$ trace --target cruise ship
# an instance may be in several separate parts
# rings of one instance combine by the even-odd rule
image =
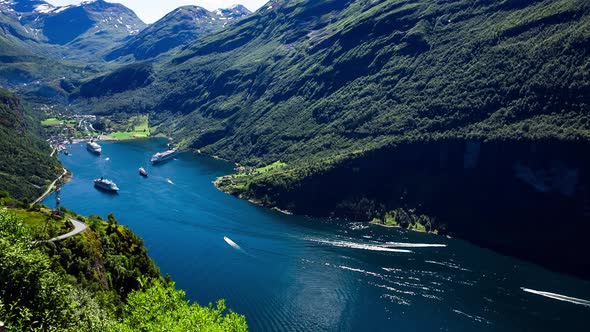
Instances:
[[[86,149],[87,147],[87,150],[95,154],[99,154],[100,155],[102,150],[101,146],[93,141],[92,139],[91,141],[87,142]]]
[[[172,158],[178,153],[176,149],[172,149],[164,152],[159,152],[157,153],[152,156],[150,161],[154,164],[160,163],[168,160]]]
[[[96,188],[106,191],[111,192],[115,192],[115,193],[119,191],[119,189],[117,186],[113,181],[102,178],[94,180],[94,184]]]

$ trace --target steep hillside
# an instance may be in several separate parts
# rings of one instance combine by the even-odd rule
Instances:
[[[220,9],[212,13],[201,7],[195,6],[187,6],[179,7],[132,38],[123,45],[109,53],[106,57],[107,60],[112,60],[132,54],[135,60],[143,60],[156,57],[161,54],[167,52],[176,47],[187,44],[206,34],[219,29],[236,20],[251,13],[244,7],[238,5],[228,9]]]
[[[0,5],[4,16],[11,16],[13,23],[12,35],[32,49],[39,55],[76,60],[100,60],[101,56],[110,49],[117,46],[130,36],[136,34],[147,26],[131,10],[120,4],[109,3],[101,0],[83,2],[78,5],[55,7],[47,2],[35,0],[3,0]]]
[[[148,63],[137,62],[132,64],[122,66],[108,73],[81,83],[80,87],[71,95],[75,97],[81,96],[86,98],[95,97],[101,97],[145,86],[149,84],[153,81],[153,66]]]
[[[5,90],[0,89],[0,156],[0,191],[8,191],[15,197],[19,199],[26,198],[30,200],[35,198],[43,192],[48,184],[61,173],[61,168],[59,163],[56,159],[49,156],[49,145],[37,135],[26,115],[19,99]]]
[[[157,78],[149,87],[108,97],[108,103],[93,105],[105,111],[112,107],[133,109],[132,96],[141,98],[157,109],[184,113],[183,119],[171,124],[187,145],[233,160],[249,163],[268,163],[279,159],[296,160],[306,156],[330,157],[351,151],[378,147],[400,140],[430,137],[470,137],[484,139],[518,137],[537,139],[541,137],[587,137],[585,102],[589,84],[587,48],[590,4],[578,1],[434,1],[359,1],[306,1],[274,2],[228,28],[203,38],[186,49],[183,54],[162,65]]]
[[[590,2],[571,0],[476,0],[288,1],[276,0],[229,27],[202,38],[185,48],[183,53],[157,67],[153,83],[96,100],[92,107],[103,112],[152,109],[176,113],[159,127],[162,132],[174,132],[179,144],[249,166],[281,165],[253,170],[249,168],[240,177],[223,179],[217,184],[228,192],[299,213],[340,216],[365,221],[399,215],[398,209],[429,215],[438,228],[502,251],[537,260],[558,269],[579,272],[590,264],[587,260],[574,262],[572,254],[581,249],[568,240],[567,231],[556,235],[567,259],[533,249],[538,240],[552,237],[550,223],[565,206],[572,207],[564,216],[566,229],[577,229],[587,224],[590,186],[585,171],[587,164],[580,155],[590,138],[587,97],[590,93]],[[507,187],[521,194],[524,206],[508,205],[487,216],[505,217],[507,224],[487,218],[483,202],[493,197],[506,197]],[[537,218],[542,225],[537,232],[520,233],[523,241],[490,241],[519,219],[525,229],[533,229]],[[453,176],[441,181],[446,169],[434,167],[429,152],[444,157],[451,141],[459,157],[453,159]],[[486,143],[485,162],[497,159],[497,166],[504,171],[495,178],[487,166],[465,174],[459,166],[479,165],[479,154],[471,146]],[[423,194],[437,184],[458,190],[456,201],[441,200],[448,206],[435,205],[436,197]],[[546,189],[561,186],[553,174],[578,174],[568,193]],[[492,182],[475,187],[468,185],[469,173],[487,177]],[[429,178],[433,183],[397,182],[396,171],[412,179]],[[418,153],[409,165],[400,166],[408,150]],[[539,219],[528,213],[531,206],[540,206]],[[453,214],[467,205],[475,210],[461,215]],[[558,151],[574,151],[580,158],[572,159]],[[477,204],[461,203],[466,196],[479,200]],[[453,197],[441,188],[439,197]],[[545,147],[552,157],[542,158]],[[404,193],[415,197],[409,203]],[[481,224],[473,225],[467,220],[478,220]],[[506,183],[504,189],[491,185]]]
[[[84,2],[78,6],[62,7],[50,12],[43,25],[43,31],[51,43],[63,45],[68,44],[67,49],[82,50],[86,53],[101,53],[127,38],[137,33],[147,26],[139,19],[134,12],[123,5],[97,0]]]
[[[16,88],[22,96],[37,98],[52,102],[65,103],[73,89],[63,87],[76,87],[81,80],[94,76],[99,72],[104,72],[112,66],[104,63],[102,56],[111,48],[121,44],[131,35],[136,33],[145,26],[132,11],[120,5],[107,3],[103,1],[85,2],[76,6],[55,7],[43,1],[11,1],[5,0],[0,2],[0,85]]]
[[[38,207],[27,209],[10,209],[0,206],[0,315],[5,331],[111,331],[115,332],[167,330],[176,331],[248,331],[245,317],[228,310],[222,299],[215,305],[203,307],[185,300],[184,292],[175,288],[175,284],[159,275],[158,269],[148,256],[142,240],[129,229],[119,224],[111,213],[105,221],[96,216],[85,218],[62,208],[63,217],[52,215],[49,209]],[[88,228],[80,234],[62,241],[52,243],[35,241],[67,231],[70,218],[75,218],[87,224]],[[0,204],[9,197],[0,196]]]

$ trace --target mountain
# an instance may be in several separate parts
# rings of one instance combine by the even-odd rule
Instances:
[[[252,14],[252,12],[242,5],[237,4],[227,8],[222,8],[218,9],[213,12],[219,19],[223,21],[227,21],[225,25],[232,20],[236,20],[248,15]]]
[[[117,58],[132,55],[137,60],[144,60],[156,57],[159,55],[179,46],[188,44],[201,36],[205,35],[221,28],[234,21],[252,13],[240,4],[227,9],[221,9],[211,12],[201,7],[195,6],[187,6],[179,7],[132,38],[120,47],[115,49],[106,56],[106,60],[113,60]]]
[[[53,102],[65,103],[71,90],[62,88],[77,86],[80,80],[104,71],[110,66],[101,58],[109,49],[122,43],[129,37],[145,27],[144,23],[130,10],[120,4],[112,4],[102,1],[89,1],[76,5],[57,7],[42,1],[18,1],[0,0],[0,84],[17,88],[23,97],[48,98]]]
[[[79,5],[62,7],[49,11],[43,26],[43,32],[48,38],[50,43],[54,43],[62,45],[70,42],[70,47],[76,47],[80,48],[91,47],[95,50],[104,50],[104,47],[109,47],[114,41],[119,41],[137,33],[147,26],[141,21],[132,10],[120,4],[110,3],[100,0],[83,2]]]
[[[219,31],[203,37],[184,49],[183,53],[162,64],[156,80],[150,86],[109,96],[109,103],[119,99],[120,108],[134,109],[128,102],[131,95],[142,95],[156,109],[179,112],[185,116],[173,126],[191,146],[225,158],[252,164],[314,156],[320,157],[380,147],[401,140],[421,140],[430,137],[466,137],[488,139],[559,137],[564,138],[587,137],[588,129],[583,121],[588,80],[578,69],[587,66],[586,48],[589,4],[575,1],[505,1],[497,0],[437,2],[432,0],[414,1],[273,1],[255,13]]]
[[[33,121],[29,119],[20,100],[14,95],[4,89],[0,89],[0,154],[4,157],[0,158],[0,191],[8,191],[17,199],[25,198],[32,200],[42,193],[48,184],[62,172],[58,161],[50,156],[49,145],[42,139],[34,128]]]
[[[15,16],[3,11],[0,14],[0,54],[4,56],[9,55],[21,55],[30,54],[30,51],[26,49],[23,40],[29,39],[28,33]]]
[[[573,259],[584,241],[568,230],[589,228],[590,205],[589,166],[583,156],[590,137],[587,102],[590,91],[590,2],[565,0],[458,0],[452,1],[420,0],[294,1],[274,0],[249,16],[193,42],[179,54],[155,67],[153,82],[93,99],[92,109],[102,112],[156,110],[175,114],[159,125],[160,132],[173,133],[179,144],[244,165],[248,171],[238,176],[223,178],[217,183],[223,190],[295,213],[381,222],[392,220],[414,226],[427,219],[429,228],[466,238],[476,243],[571,272],[589,271],[590,259]],[[559,250],[538,250],[549,241],[558,244]],[[78,102],[81,108],[88,100]]]
[[[100,55],[121,43],[130,36],[136,34],[147,26],[131,10],[120,4],[109,3],[101,0],[83,2],[77,5],[57,7],[43,1],[33,0],[2,0],[0,6],[4,16],[12,16],[12,32],[18,31],[14,36],[38,54],[59,58],[66,58],[77,61],[90,60],[100,60]],[[15,28],[15,21],[21,26]]]

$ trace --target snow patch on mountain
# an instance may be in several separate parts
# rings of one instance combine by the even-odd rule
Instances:
[[[35,7],[34,12],[43,13],[49,13],[53,11],[55,7],[53,5],[47,4],[40,4]]]

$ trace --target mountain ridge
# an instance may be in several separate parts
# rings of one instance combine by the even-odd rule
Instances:
[[[202,7],[189,5],[177,8],[130,39],[123,45],[111,51],[105,58],[109,61],[129,55],[132,55],[135,60],[145,60],[154,58],[175,48],[181,46],[186,45],[202,36],[224,27],[228,24],[252,13],[242,5],[236,5],[231,8],[225,9],[218,9],[214,11],[209,11]]]
[[[146,26],[135,14],[132,10],[120,4],[106,2],[102,0],[86,1],[79,4],[56,7],[44,1],[32,0],[10,1],[4,0],[0,4],[4,16],[12,16],[12,26],[20,25],[18,34],[13,34],[12,38],[41,55],[57,58],[66,58],[78,61],[85,60],[99,60],[102,53],[123,41],[131,35],[136,34]]]

